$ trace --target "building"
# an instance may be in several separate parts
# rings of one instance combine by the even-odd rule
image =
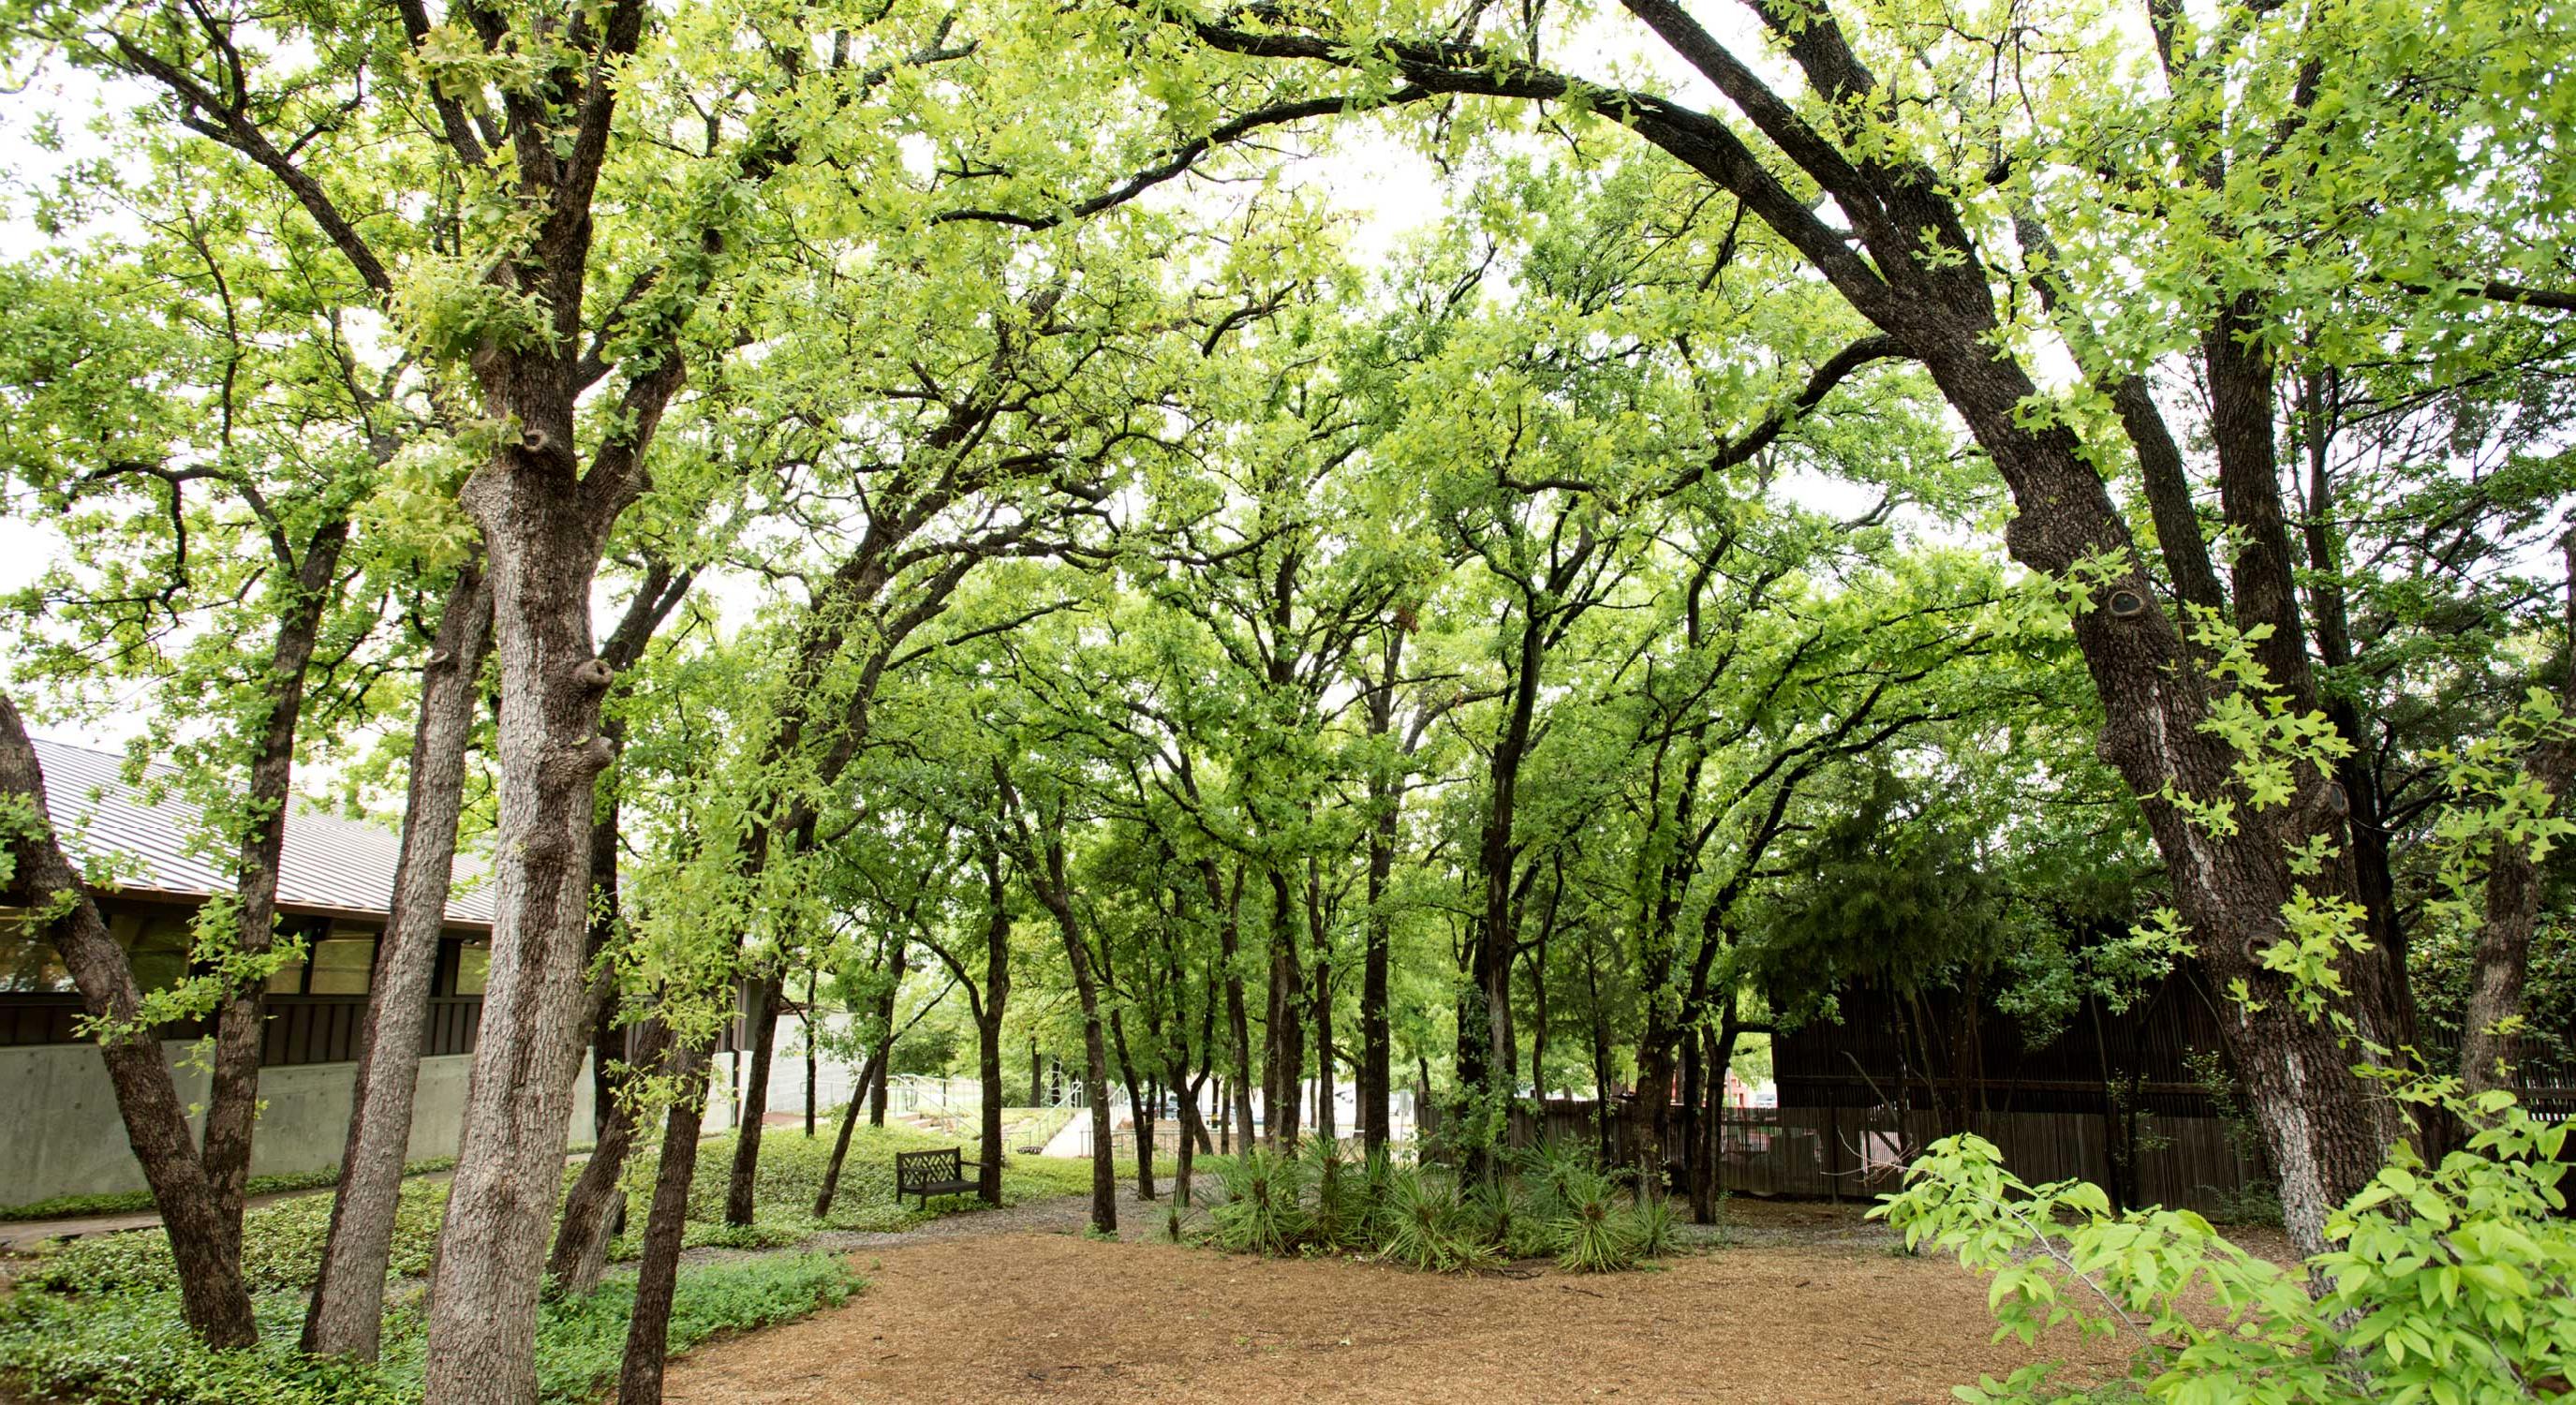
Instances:
[[[266,1176],[335,1167],[344,1148],[361,1034],[398,862],[399,838],[392,830],[299,807],[289,816],[279,878],[280,928],[307,940],[306,960],[275,975],[269,985],[253,1172]],[[144,1179],[131,1154],[101,1057],[77,1032],[82,1004],[56,953],[0,906],[0,1128],[0,1207],[63,1196],[142,1190]],[[67,850],[114,866],[119,881],[95,896],[115,938],[129,951],[138,981],[146,990],[174,982],[187,968],[190,919],[211,894],[233,888],[229,875],[187,847],[197,813],[185,799],[154,784],[128,785],[118,755],[37,740],[48,805]],[[478,861],[460,857],[434,977],[409,1153],[413,1159],[453,1154],[457,1146],[488,961],[492,900]],[[203,1102],[207,1074],[189,1056],[206,1029],[199,1022],[160,1030],[184,1103]],[[578,1079],[571,1126],[590,1127],[590,1078]]]

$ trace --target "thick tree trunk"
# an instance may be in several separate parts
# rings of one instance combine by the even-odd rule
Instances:
[[[375,969],[352,1096],[353,1106],[328,1235],[302,1338],[307,1353],[374,1360],[379,1351],[383,1292],[446,904],[449,898],[469,745],[479,696],[479,677],[490,639],[490,598],[478,569],[468,566],[451,589],[423,673],[395,889]]]
[[[694,1175],[708,1079],[708,1062],[704,1049],[685,1043],[673,1052],[671,1069],[683,1092],[667,1113],[655,1190],[648,1218],[616,1397],[620,1405],[660,1405],[668,1347],[668,1327],[675,1294],[677,1265],[684,1239],[689,1196]]]
[[[726,1223],[738,1227],[752,1224],[755,1211],[754,1195],[762,1134],[767,1110],[767,1092],[773,1063],[778,1004],[782,989],[781,977],[773,970],[750,981],[748,1025],[752,1048],[726,1202]]]
[[[1001,1017],[998,1004],[993,1005],[993,1011],[979,1026],[979,1082],[980,1086],[978,1196],[994,1208],[1002,1204],[1002,1177],[1009,1149],[1005,1144],[1003,1132],[1003,1082],[1001,1044]]]
[[[545,1252],[559,1194],[572,1091],[588,1034],[585,962],[595,781],[614,751],[599,729],[600,704],[612,673],[593,653],[588,609],[592,577],[613,511],[571,471],[572,406],[566,396],[558,414],[526,416],[529,439],[469,480],[465,499],[485,532],[501,687],[494,921],[488,977],[457,1163],[436,1265],[426,1366],[427,1396],[446,1405],[522,1405],[535,1395],[534,1332]]]
[[[32,909],[66,904],[50,935],[81,994],[85,1012],[115,1031],[100,1046],[118,1110],[166,1231],[175,1262],[183,1316],[191,1330],[211,1347],[249,1348],[258,1336],[241,1268],[237,1219],[230,1231],[193,1141],[183,1105],[158,1041],[138,1020],[141,999],[129,962],[58,844],[45,800],[40,765],[13,700],[0,692],[0,793],[35,817],[37,826],[5,835],[16,884]]]

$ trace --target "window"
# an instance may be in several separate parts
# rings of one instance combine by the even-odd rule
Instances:
[[[294,995],[302,993],[305,968],[304,961],[295,961],[281,967],[271,975],[266,992],[272,995]]]
[[[376,945],[376,934],[365,930],[335,927],[328,937],[313,943],[308,993],[315,995],[363,995],[368,993]]]
[[[463,943],[459,948],[455,994],[462,996],[479,996],[484,994],[490,958],[489,942],[477,940]]]
[[[152,908],[120,911],[110,918],[110,934],[126,949],[138,989],[146,994],[176,985],[188,972],[192,936],[190,912],[180,909]]]
[[[57,950],[39,934],[28,910],[11,907],[0,907],[0,991],[15,993],[69,993],[76,989]]]

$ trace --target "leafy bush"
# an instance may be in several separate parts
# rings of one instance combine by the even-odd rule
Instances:
[[[186,1330],[175,1290],[123,1291],[70,1296],[30,1289],[0,1301],[0,1376],[40,1398],[76,1397],[96,1405],[228,1405],[249,1400],[268,1405],[408,1405],[421,1399],[426,1328],[417,1310],[397,1310],[388,1316],[383,1363],[370,1367],[307,1357],[295,1349],[304,1310],[300,1293],[268,1293],[256,1301],[262,1340],[253,1350],[209,1351]],[[861,1283],[838,1259],[819,1254],[684,1266],[679,1273],[670,1332],[671,1351],[676,1355],[718,1333],[767,1325],[846,1301]],[[552,1405],[592,1401],[613,1381],[634,1297],[632,1282],[610,1281],[590,1295],[543,1304],[538,1329],[539,1399]]]
[[[2196,1213],[2158,1210],[2113,1214],[2101,1189],[2072,1180],[2032,1188],[2005,1172],[1994,1146],[1971,1136],[1938,1141],[1909,1173],[1910,1186],[1874,1211],[1903,1232],[1909,1246],[1925,1242],[1956,1251],[1965,1265],[1993,1278],[1989,1297],[2002,1328],[2028,1343],[2049,1326],[2070,1322],[2091,1338],[2130,1338],[2137,1346],[2129,1383],[2145,1399],[2180,1402],[2478,1402],[2563,1397],[2576,1373],[2576,1223],[2562,1217],[2567,1127],[2538,1123],[2506,1093],[2452,1106],[2474,1132],[2467,1145],[2432,1167],[2402,1144],[2368,1186],[2327,1219],[2328,1248],[2298,1269],[2283,1269],[2228,1242]],[[1958,1391],[1966,1401],[2063,1402],[2088,1398],[2052,1385],[2053,1362]]]
[[[1445,1168],[1396,1164],[1383,1151],[1355,1164],[1337,1144],[1318,1138],[1291,1154],[1262,1149],[1200,1161],[1221,1186],[1223,1198],[1211,1208],[1209,1242],[1228,1251],[1268,1254],[1363,1249],[1432,1272],[1462,1271],[1514,1259],[1548,1258],[1574,1271],[1615,1271],[1671,1249],[1674,1214],[1661,1198],[1633,1204],[1585,1147],[1574,1144],[1536,1147],[1518,1157],[1507,1180],[1467,1187]]]

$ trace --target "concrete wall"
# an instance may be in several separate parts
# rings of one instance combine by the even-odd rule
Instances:
[[[62,1196],[142,1191],[147,1186],[133,1158],[99,1051],[89,1044],[0,1048],[0,1205],[12,1206]],[[345,1146],[357,1065],[346,1062],[269,1068],[261,1072],[259,1091],[263,1104],[254,1136],[253,1175],[320,1171],[337,1166]],[[407,1159],[417,1160],[456,1153],[472,1057],[459,1055],[423,1059]],[[182,1101],[195,1109],[206,1097],[208,1074],[193,1064],[196,1045],[186,1040],[164,1043]],[[592,1123],[591,1081],[587,1061],[576,1084],[571,1130],[574,1142],[588,1142]]]

